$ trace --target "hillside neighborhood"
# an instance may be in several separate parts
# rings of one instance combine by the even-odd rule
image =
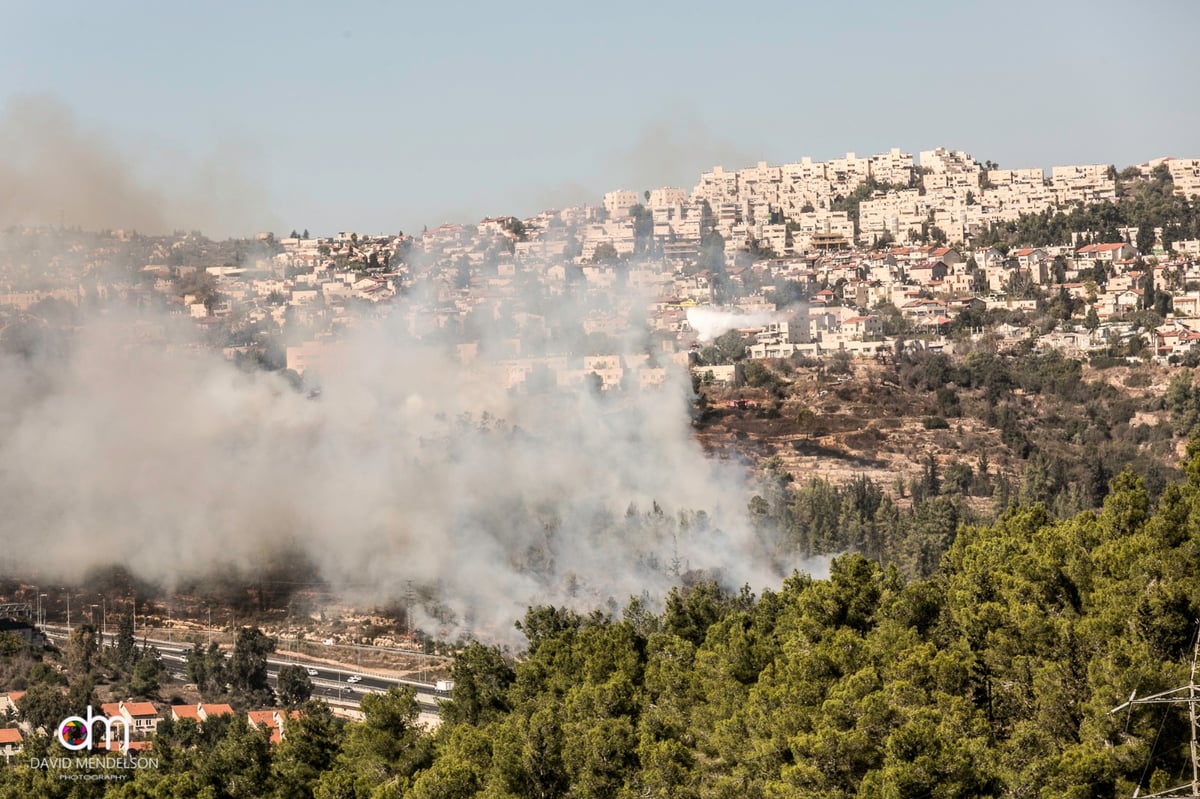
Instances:
[[[461,362],[487,363],[513,391],[596,382],[601,390],[661,385],[672,362],[732,382],[736,369],[692,322],[697,309],[723,309],[748,345],[744,355],[752,359],[846,355],[883,357],[908,347],[952,351],[956,342],[990,335],[1000,347],[1021,344],[1068,353],[1192,364],[1200,352],[1200,236],[1192,203],[1200,191],[1200,159],[1160,159],[1119,171],[1107,164],[1008,170],[941,148],[913,155],[895,150],[878,155],[704,172],[694,187],[609,191],[598,205],[549,210],[523,219],[509,216],[381,237],[345,232],[330,237],[260,234],[255,241],[210,242],[197,232],[150,238],[128,230],[93,234],[67,229],[9,229],[0,250],[0,303],[8,346],[20,346],[18,332],[56,307],[96,307],[111,299],[166,308],[189,319],[232,359],[249,359],[311,378],[336,366],[336,341],[364,319],[397,314],[407,335],[449,342]],[[1102,220],[1103,228],[1067,231],[1059,242],[1023,241],[1012,247],[998,239],[1051,216]],[[1161,224],[1121,225],[1121,208],[1144,207],[1155,197]],[[162,335],[150,322],[142,337]]]

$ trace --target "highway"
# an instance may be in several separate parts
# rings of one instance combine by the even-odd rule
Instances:
[[[268,681],[275,689],[280,668],[287,665],[297,665],[307,670],[313,686],[313,696],[340,702],[357,704],[366,693],[382,693],[395,686],[409,686],[415,688],[417,701],[423,713],[437,714],[443,696],[437,693],[434,685],[361,672],[348,665],[335,666],[277,657],[268,657]],[[186,661],[191,645],[151,639],[145,641],[159,652],[165,671],[171,678],[180,682],[187,682]],[[55,643],[64,643],[70,634],[66,627],[45,625],[40,628]],[[116,634],[110,633],[103,636],[103,645],[112,645]]]

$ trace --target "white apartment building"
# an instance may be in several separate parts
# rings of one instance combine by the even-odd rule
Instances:
[[[798,214],[792,221],[799,227],[792,232],[793,251],[798,253],[812,249],[815,240],[825,237],[833,238],[839,237],[847,243],[854,242],[854,224],[845,212],[832,212],[822,209],[814,212]]]
[[[988,170],[987,175],[988,182],[997,187],[1009,185],[1034,186],[1044,185],[1045,179],[1044,169],[1037,168],[1029,169],[998,169]]]
[[[738,195],[738,177],[737,173],[726,172],[722,166],[715,166],[713,170],[702,174],[699,183],[693,191],[692,196],[694,200],[703,200],[708,202],[715,210],[716,206],[724,202],[735,202]]]
[[[872,156],[869,160],[870,177],[880,183],[898,184],[907,186],[910,182],[914,172],[914,161],[911,153],[902,153],[899,148],[892,148],[888,153]]]
[[[1168,157],[1153,160],[1141,166],[1141,170],[1144,175],[1149,175],[1154,168],[1161,164],[1166,164],[1173,180],[1175,193],[1187,197],[1200,195],[1200,159],[1180,159]]]
[[[1057,202],[1064,204],[1082,202],[1086,204],[1112,200],[1116,198],[1115,181],[1110,175],[1111,169],[1110,165],[1094,164],[1092,165],[1058,166],[1052,168],[1050,182],[1055,194]]]
[[[864,201],[860,204],[859,235],[863,243],[872,244],[885,234],[889,234],[897,241],[907,241],[909,232],[919,233],[924,222],[928,219],[930,208],[929,199],[916,188],[903,191],[891,192],[884,196]]]
[[[769,198],[777,196],[782,177],[782,171],[780,167],[771,167],[764,161],[758,163],[755,167],[739,170],[738,175],[738,191],[740,196],[747,198]]]
[[[923,184],[927,191],[943,188],[957,188],[979,190],[983,169],[969,154],[961,151],[951,151],[940,147],[929,151],[920,151],[920,166],[930,171],[923,176]]]
[[[604,194],[603,205],[610,218],[614,218],[628,216],[631,208],[641,202],[637,192],[626,190],[618,190]]]
[[[651,190],[647,205],[651,210],[682,205],[687,202],[688,193],[685,189],[670,187],[664,187]]]
[[[871,163],[869,158],[859,158],[854,152],[848,152],[845,158],[832,159],[827,162],[825,171],[826,179],[829,183],[851,190],[866,182],[871,174]]]

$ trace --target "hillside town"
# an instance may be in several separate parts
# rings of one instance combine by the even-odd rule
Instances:
[[[260,234],[255,241],[211,242],[197,232],[150,238],[128,230],[91,234],[69,229],[9,229],[0,250],[0,311],[6,316],[6,338],[55,307],[94,307],[114,298],[139,306],[158,305],[190,320],[231,359],[249,359],[309,380],[335,366],[335,343],[363,319],[398,315],[408,335],[447,342],[460,361],[491,365],[510,390],[595,383],[602,390],[660,385],[672,362],[718,382],[738,379],[731,358],[709,340],[722,332],[697,329],[697,311],[721,310],[744,341],[750,359],[887,356],[905,348],[953,351],[956,342],[991,335],[999,347],[1027,345],[1068,354],[1191,364],[1200,356],[1200,232],[1188,217],[1124,226],[1119,211],[1153,197],[1187,213],[1200,194],[1200,159],[1162,158],[1122,170],[1105,164],[1005,170],[942,147],[913,156],[896,149],[878,155],[706,171],[694,187],[610,191],[598,205],[547,210],[524,219],[506,216],[381,237],[345,231],[332,236]],[[1001,242],[996,233],[1054,214],[1099,219],[1104,226],[1064,232],[1061,240]]]

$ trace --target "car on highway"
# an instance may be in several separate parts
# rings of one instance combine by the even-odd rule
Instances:
[[[317,669],[311,667],[306,669],[308,676],[318,676],[319,673]]]
[[[351,675],[346,678],[346,682],[352,684],[361,681],[362,677],[359,675]]]

